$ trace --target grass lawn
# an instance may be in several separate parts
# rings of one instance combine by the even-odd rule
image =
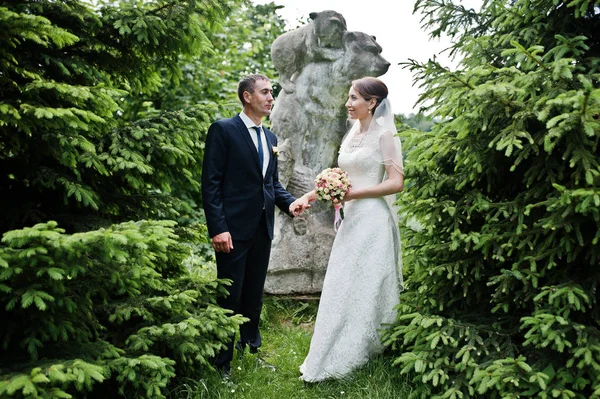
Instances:
[[[186,381],[177,391],[172,393],[173,398],[208,399],[231,398],[258,399],[290,399],[369,398],[406,398],[411,389],[406,377],[399,374],[399,369],[391,366],[392,358],[384,356],[379,356],[373,359],[365,366],[344,380],[308,384],[299,379],[300,375],[298,369],[308,351],[318,304],[317,300],[296,300],[271,297],[266,297],[261,326],[263,342],[260,356],[269,364],[275,367],[275,371],[258,363],[257,355],[252,355],[247,352],[243,355],[235,351],[230,381],[224,382],[217,372],[208,373],[203,379]]]

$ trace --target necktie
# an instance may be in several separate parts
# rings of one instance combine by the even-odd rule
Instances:
[[[259,162],[261,170],[262,172],[264,155],[263,150],[261,136],[260,131],[260,127],[256,126],[252,127],[256,130],[258,143],[258,152]]]

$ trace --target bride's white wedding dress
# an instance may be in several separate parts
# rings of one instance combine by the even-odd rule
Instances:
[[[391,202],[385,198],[350,200],[344,207],[345,217],[335,238],[330,256],[309,353],[300,368],[303,380],[311,382],[342,377],[367,362],[371,355],[382,352],[383,347],[380,341],[380,331],[382,324],[394,322],[402,282],[401,269],[400,240],[394,208],[390,206]],[[380,147],[380,139],[384,129],[379,127],[362,135],[350,132],[342,145],[338,159],[339,166],[348,172],[353,189],[378,185],[385,177],[384,155]]]

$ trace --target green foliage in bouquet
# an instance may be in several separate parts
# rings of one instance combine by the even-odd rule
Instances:
[[[174,232],[174,222],[166,221],[124,222],[104,229],[68,235],[54,221],[5,233],[0,248],[0,340],[0,397],[50,398],[55,397],[83,397],[82,393],[93,391],[96,397],[163,398],[173,376],[193,375],[208,366],[209,360],[242,321],[241,315],[232,316],[216,305],[215,298],[226,291],[212,276],[196,267],[191,273],[184,264],[191,251]]]
[[[434,61],[407,63],[424,90],[421,98],[425,111],[438,120],[431,132],[405,131],[404,138],[408,156],[406,167],[407,188],[400,201],[406,217],[404,263],[408,269],[407,290],[402,294],[397,321],[385,334],[384,341],[396,354],[395,364],[415,379],[413,398],[600,398],[600,307],[597,288],[600,277],[600,86],[600,2],[587,0],[560,1],[546,0],[484,1],[479,13],[446,0],[419,0],[416,4],[435,38],[445,32],[455,40],[451,51],[462,60],[457,71],[448,70]]]

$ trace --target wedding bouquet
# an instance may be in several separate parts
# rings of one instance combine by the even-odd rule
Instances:
[[[317,175],[315,182],[315,189],[318,200],[330,201],[333,203],[335,211],[334,229],[336,233],[343,218],[343,213],[342,200],[351,187],[351,183],[347,173],[339,167],[327,168]]]

